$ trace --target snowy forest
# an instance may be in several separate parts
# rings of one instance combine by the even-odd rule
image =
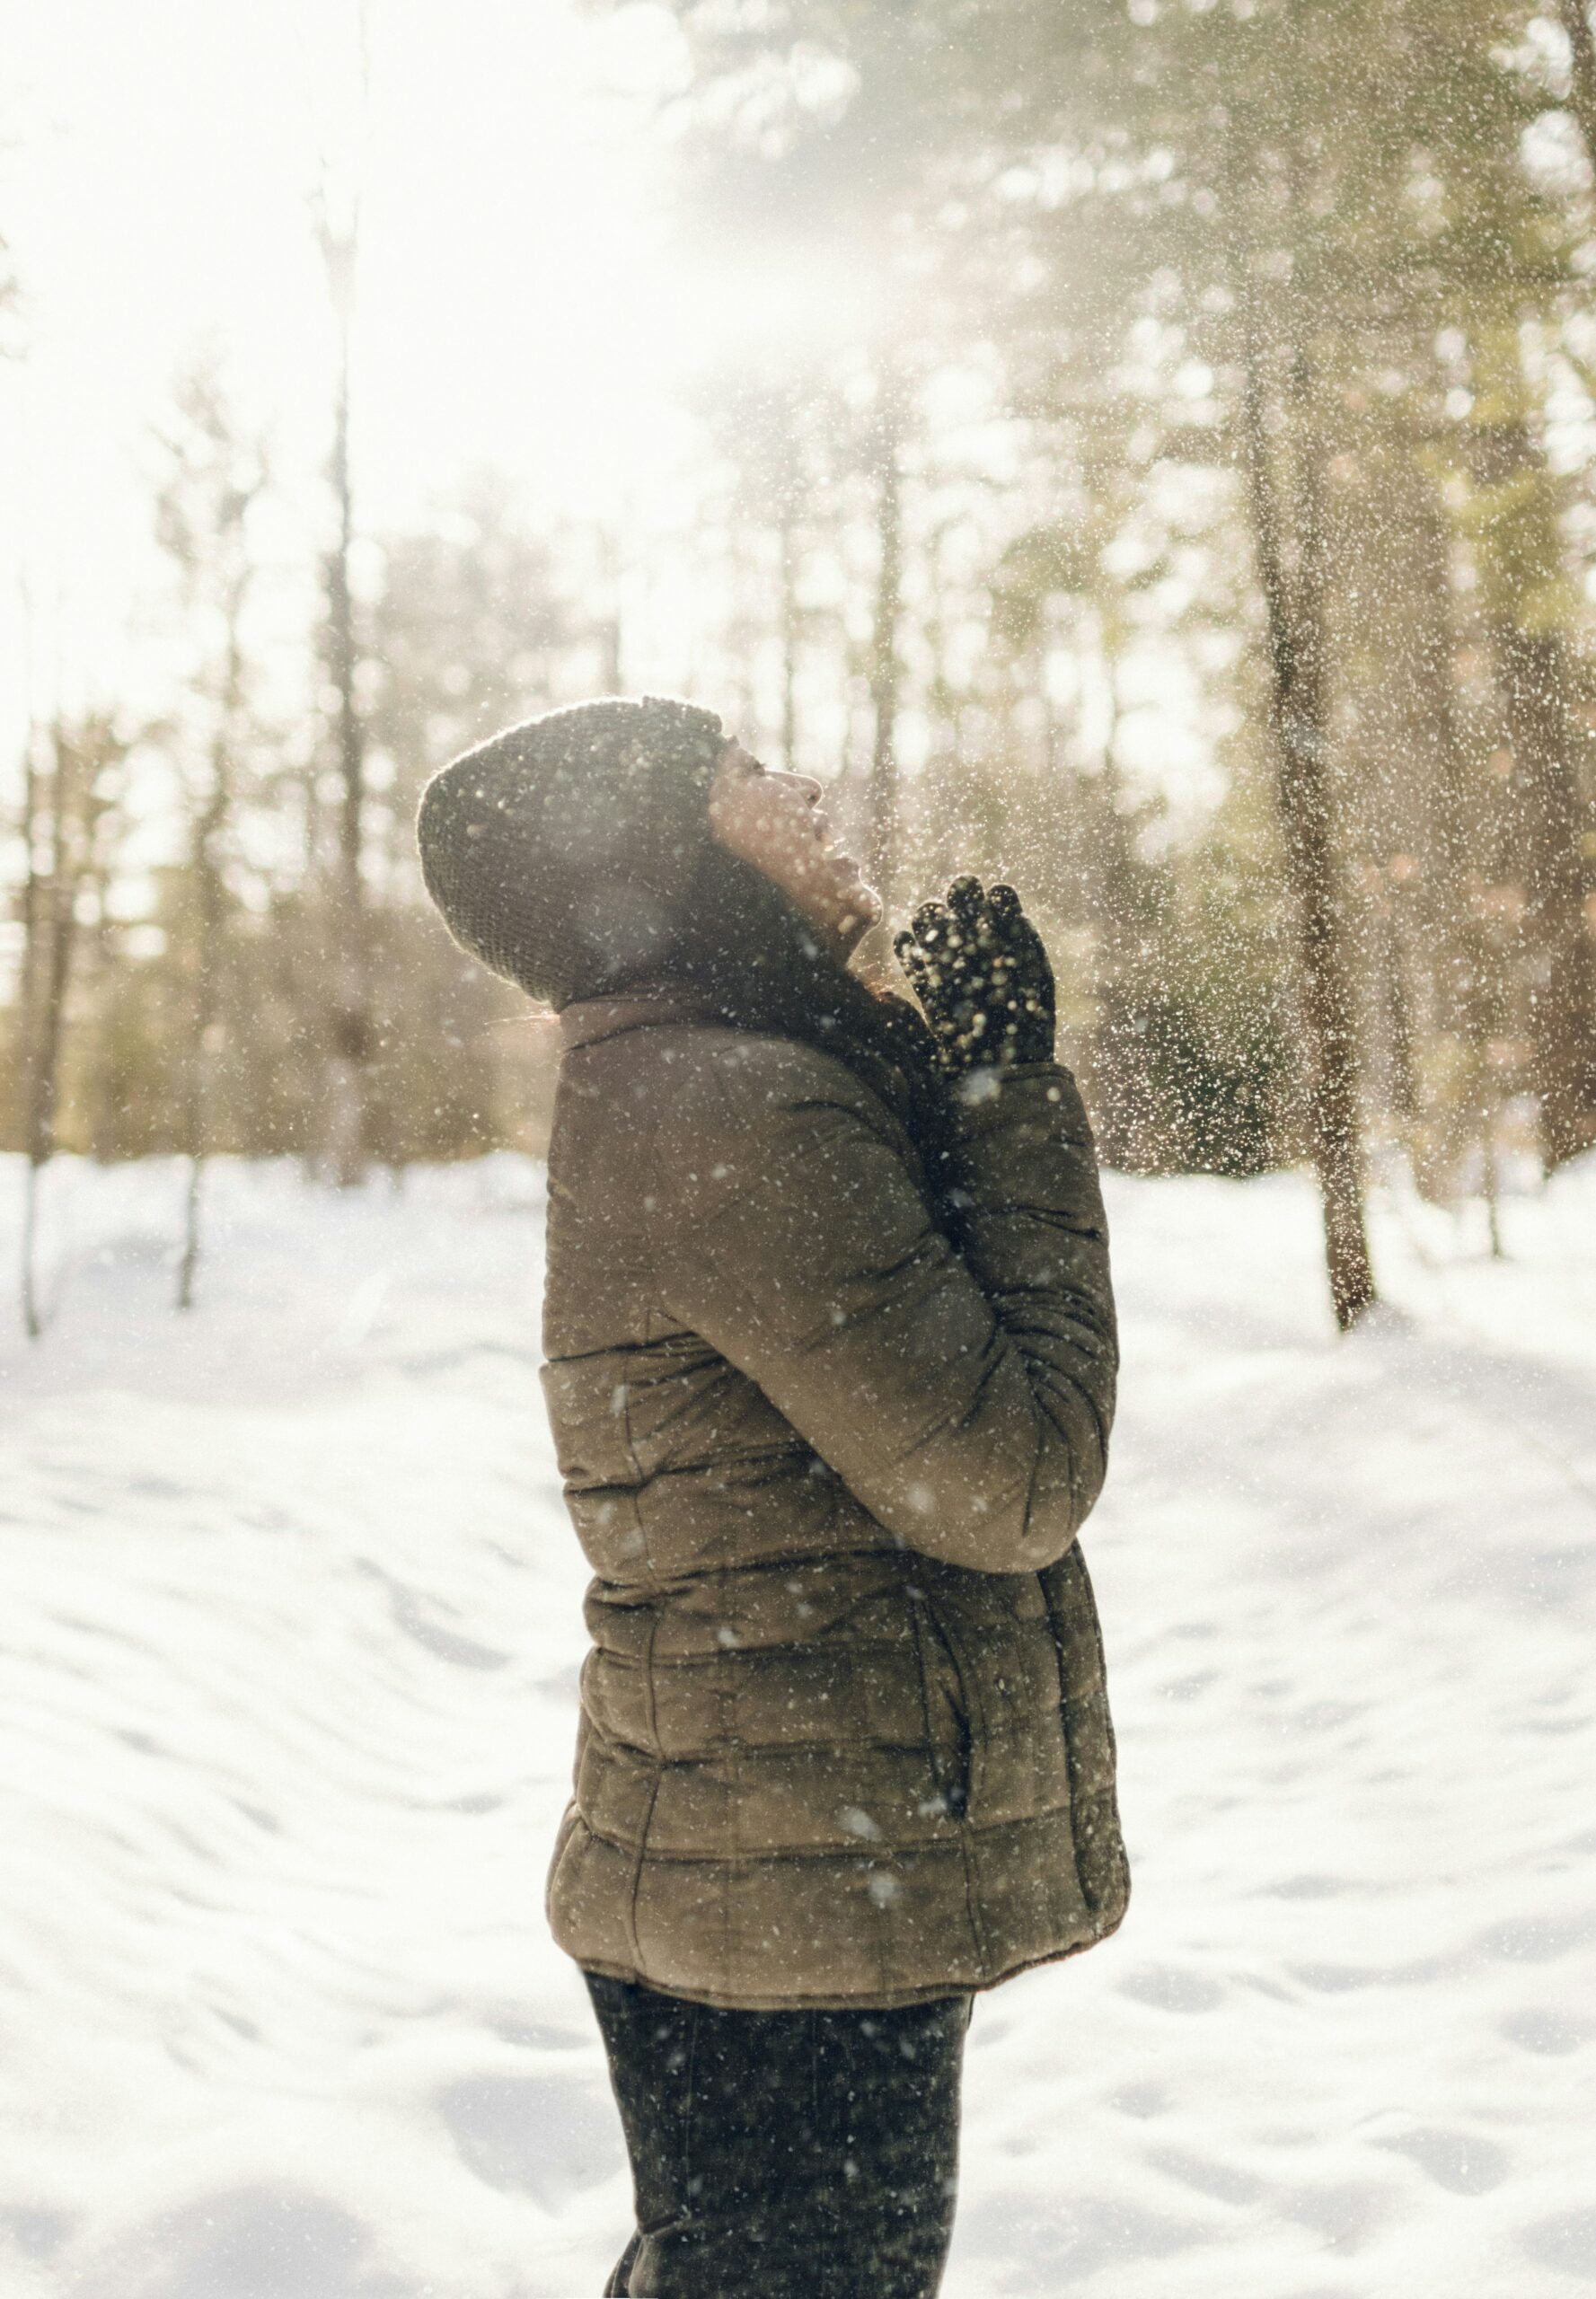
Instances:
[[[148,416],[147,664],[129,701],[89,672],[72,706],[40,702],[8,767],[5,1144],[41,1165],[57,1146],[105,1158],[295,1153],[339,1174],[542,1141],[551,1049],[446,942],[421,899],[410,829],[420,781],[469,741],[556,701],[647,685],[709,700],[766,755],[836,780],[895,914],[960,866],[1012,873],[1046,925],[1063,975],[1069,1038],[1107,1159],[1125,1170],[1249,1175],[1314,1158],[1326,1195],[1337,1307],[1349,1318],[1372,1292],[1359,1198],[1365,1163],[1398,1158],[1431,1199],[1492,1198],[1504,1150],[1556,1167],[1596,1140],[1590,745],[1596,717],[1591,190],[1596,62],[1582,8],[1341,4],[1221,6],[932,9],[683,10],[683,82],[659,98],[682,238],[711,236],[776,307],[790,291],[800,329],[758,324],[686,379],[678,462],[602,516],[541,516],[507,473],[470,469],[427,521],[384,530],[362,508],[349,345],[361,298],[359,186],[331,169],[306,198],[329,296],[322,501],[275,462],[269,410],[246,413],[216,346],[198,349]],[[27,356],[27,249],[13,239],[12,348]],[[827,330],[830,295],[865,312]]]
[[[950,2299],[1089,2291],[1103,2299],[1369,2299],[1426,2290],[1545,2299],[1593,2284],[1590,1638],[1596,1573],[1596,9],[1583,0],[499,0],[455,25],[411,0],[234,13],[68,0],[0,109],[0,1352],[10,1615],[31,1623],[4,1701],[25,1753],[0,1993],[18,2040],[0,2095],[0,2284],[32,2299],[549,2299],[599,2286],[630,2202],[587,2006],[539,1926],[542,1866],[569,1786],[584,1581],[536,1399],[537,1289],[559,1028],[452,942],[423,891],[413,822],[428,779],[498,727],[591,696],[678,694],[712,709],[763,761],[816,777],[887,910],[856,963],[893,982],[891,929],[961,869],[1016,884],[1054,958],[1061,1032],[1105,1165],[1125,1333],[1121,1451],[1087,1540],[1105,1616],[1138,1898],[1122,1939],[977,2004]]]

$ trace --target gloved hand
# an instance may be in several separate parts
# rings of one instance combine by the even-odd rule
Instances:
[[[1055,1025],[1054,974],[1044,946],[1012,887],[1000,883],[986,892],[974,876],[963,876],[949,885],[945,903],[927,902],[915,912],[911,927],[895,937],[895,951],[924,1011],[935,1040],[940,1066],[951,1080],[966,1079],[973,1072],[1053,1059]]]

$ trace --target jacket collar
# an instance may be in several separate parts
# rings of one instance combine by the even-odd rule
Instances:
[[[559,1017],[563,1052],[637,1028],[694,1023],[717,1023],[723,1018],[708,997],[686,984],[667,983],[634,985],[622,993],[574,1001],[563,1009]]]

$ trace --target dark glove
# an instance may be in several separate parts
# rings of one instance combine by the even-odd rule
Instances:
[[[979,1069],[998,1069],[1054,1058],[1055,1005],[1053,971],[1040,937],[1026,917],[1013,887],[1000,884],[984,892],[978,878],[966,875],[951,883],[945,903],[927,902],[913,915],[912,926],[895,938],[895,949],[930,1024],[944,1073],[960,1080]]]

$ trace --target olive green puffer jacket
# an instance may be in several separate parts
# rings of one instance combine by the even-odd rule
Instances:
[[[996,1981],[1098,1941],[1121,1921],[1129,1889],[1114,1793],[1114,1749],[1093,1594],[1074,1537],[1102,1486],[1117,1359],[1105,1225],[1089,1131],[1072,1079],[1053,1063],[1018,1069],[957,1120],[966,1238],[957,1253],[928,1213],[909,1142],[893,1114],[844,1065],[806,1045],[724,1027],[686,991],[569,1007],[550,1161],[544,1387],[573,1521],[593,1569],[575,1786],[549,1877],[549,1914],[558,1942],[590,1969],[716,2005],[762,2009],[895,2005]]]

